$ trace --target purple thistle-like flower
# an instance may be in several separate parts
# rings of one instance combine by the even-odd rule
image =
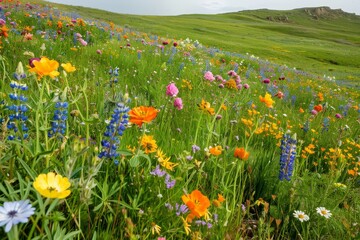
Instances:
[[[296,145],[297,141],[296,138],[296,134],[295,134],[291,137],[289,133],[285,133],[283,137],[280,148],[281,149],[280,164],[280,168],[279,179],[282,180],[286,179],[286,180],[290,181],[293,171],[294,166],[294,162],[296,155]]]

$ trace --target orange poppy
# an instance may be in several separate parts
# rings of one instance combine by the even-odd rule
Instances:
[[[31,72],[33,72],[37,74],[38,75],[38,79],[42,78],[44,76],[49,76],[52,78],[54,78],[60,74],[57,70],[59,66],[59,63],[55,60],[49,60],[48,58],[44,57],[43,57],[39,60],[41,61],[36,60],[32,61],[34,67],[29,70]]]
[[[314,110],[318,111],[316,112],[321,112],[323,109],[322,105],[319,104],[319,105],[314,106]]]
[[[268,108],[272,108],[274,103],[276,102],[274,101],[269,93],[266,93],[264,97],[260,96],[259,98],[261,102],[265,103],[265,104]]]
[[[153,107],[139,106],[141,107],[136,107],[130,110],[129,113],[130,119],[129,121],[134,124],[139,125],[137,126],[141,127],[143,123],[148,123],[152,121],[152,120],[156,118],[158,111]]]
[[[211,147],[209,150],[209,151],[212,155],[217,156],[221,154],[222,152],[222,147],[220,146],[214,146],[216,147]]]
[[[247,160],[250,154],[251,153],[247,152],[244,148],[236,148],[234,152],[234,157],[238,158],[242,160]]]
[[[209,199],[198,190],[195,190],[188,194],[182,196],[182,201],[186,204],[190,211],[190,213],[187,217],[188,222],[191,222],[194,217],[201,218],[199,217],[206,216],[208,213],[208,207],[210,206],[210,202]]]

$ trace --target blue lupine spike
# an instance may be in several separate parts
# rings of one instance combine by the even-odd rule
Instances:
[[[285,179],[285,180],[290,181],[292,176],[294,167],[294,163],[296,156],[296,146],[297,142],[296,138],[296,134],[295,134],[291,137],[289,132],[288,132],[282,137],[280,149],[281,149],[280,162],[280,167],[279,178],[281,181]]]

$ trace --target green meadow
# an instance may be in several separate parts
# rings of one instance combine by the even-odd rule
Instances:
[[[288,11],[258,10],[214,15],[144,16],[117,14],[93,9],[53,4],[42,1],[2,1],[0,7],[0,239],[248,239],[358,239],[360,235],[359,163],[360,159],[360,96],[358,88],[360,75],[359,28],[360,17],[328,8],[299,9]]]

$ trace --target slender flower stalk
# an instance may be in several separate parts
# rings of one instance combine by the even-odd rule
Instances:
[[[51,137],[57,134],[59,134],[60,138],[61,138],[65,135],[66,129],[66,121],[68,117],[68,103],[66,102],[57,102],[55,105],[56,111],[55,109],[53,120],[51,124],[51,130],[48,132],[48,136]]]
[[[296,138],[296,134],[295,134],[291,137],[288,131],[283,137],[280,148],[281,149],[280,164],[280,168],[279,179],[282,180],[286,179],[286,180],[290,181],[293,171],[294,166],[294,162],[296,155],[296,145],[297,141]]]

